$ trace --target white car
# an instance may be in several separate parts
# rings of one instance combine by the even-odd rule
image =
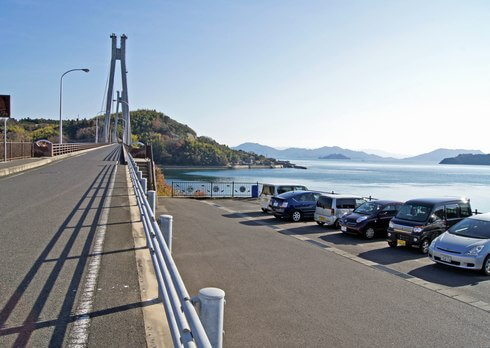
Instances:
[[[320,225],[325,225],[339,227],[339,218],[346,214],[350,213],[360,205],[366,202],[366,199],[358,196],[351,195],[329,194],[322,194],[319,199],[318,199],[314,216],[314,220]]]
[[[259,197],[260,203],[261,208],[263,212],[270,212],[271,210],[270,203],[270,199],[275,196],[286,192],[293,191],[307,191],[308,189],[304,186],[300,185],[284,184],[263,184],[261,193]]]

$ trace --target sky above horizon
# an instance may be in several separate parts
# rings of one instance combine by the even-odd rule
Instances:
[[[275,147],[306,147],[337,146],[353,149],[377,149],[391,154],[414,155],[441,147],[475,149],[490,153],[488,138],[490,103],[490,1],[351,1],[226,0],[192,1],[61,1],[1,0],[0,31],[2,38],[0,73],[0,94],[12,94],[12,110],[14,118],[31,117],[58,118],[59,78],[64,71],[73,68],[91,68],[90,73],[75,72],[64,78],[64,118],[91,117],[101,111],[110,61],[110,33],[127,34],[127,58],[130,109],[144,108],[155,109],[222,143],[232,146],[245,142],[255,142]]]

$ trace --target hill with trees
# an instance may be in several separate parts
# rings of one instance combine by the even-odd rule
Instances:
[[[152,144],[155,162],[162,165],[203,166],[259,165],[275,165],[277,160],[261,155],[239,150],[235,150],[221,144],[206,136],[198,136],[196,132],[188,126],[178,122],[165,114],[154,110],[143,109],[141,110],[131,111],[132,142],[140,141],[146,144]],[[19,120],[11,119],[8,123],[8,140],[32,142],[41,139],[46,139],[53,142],[58,142],[59,132],[59,125],[57,120],[37,118],[24,118]],[[95,138],[95,118],[87,119],[63,120],[63,142],[93,142]],[[119,134],[123,133],[121,123],[119,123]],[[99,117],[99,125],[101,125],[103,117]],[[110,116],[114,118],[114,114]]]
[[[458,156],[450,158],[446,158],[441,161],[440,164],[451,164],[474,165],[490,165],[490,154],[459,154]]]

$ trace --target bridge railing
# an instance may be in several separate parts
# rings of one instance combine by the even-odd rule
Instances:
[[[7,149],[6,153],[7,157],[7,160],[10,160],[24,158],[29,158],[33,156],[33,144],[30,142],[7,142]],[[0,141],[0,161],[3,161],[5,152],[4,149],[4,143]]]
[[[102,145],[103,144],[93,143],[67,143],[61,144],[57,143],[53,143],[51,146],[51,156],[56,156],[64,154],[78,151],[92,148],[97,147]]]
[[[170,231],[166,231],[166,239],[164,236],[155,218],[155,192],[146,190],[146,180],[138,169],[135,161],[131,154],[127,153],[127,160],[132,186],[134,190],[143,225],[148,247],[150,252],[159,288],[159,292],[163,303],[173,342],[175,347],[222,347],[224,294],[222,290],[214,288],[201,289],[198,297],[190,297],[171,254],[171,243],[166,244],[171,236],[171,218],[167,227]],[[200,304],[200,314],[199,316],[193,304]]]

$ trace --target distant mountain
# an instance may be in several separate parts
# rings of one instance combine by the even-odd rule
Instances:
[[[404,161],[423,162],[440,163],[443,159],[457,156],[461,154],[484,154],[480,150],[476,150],[454,149],[446,149],[442,148],[423,154],[416,156],[405,158],[403,159]]]
[[[251,143],[247,142],[233,148],[233,149],[251,152],[269,157],[284,159],[318,159],[319,157],[323,157],[331,155],[343,155],[353,160],[364,161],[379,161],[394,160],[393,158],[389,158],[368,154],[362,151],[355,151],[341,148],[336,146],[332,147],[323,147],[315,149],[293,148],[288,148],[283,150],[279,150],[272,147],[263,145],[256,143]]]
[[[446,158],[441,161],[440,164],[451,164],[474,165],[490,165],[490,154],[459,154],[458,156],[450,158]]]
[[[319,157],[319,159],[334,160],[350,160],[350,158],[344,155],[340,154],[330,154],[325,156]]]

